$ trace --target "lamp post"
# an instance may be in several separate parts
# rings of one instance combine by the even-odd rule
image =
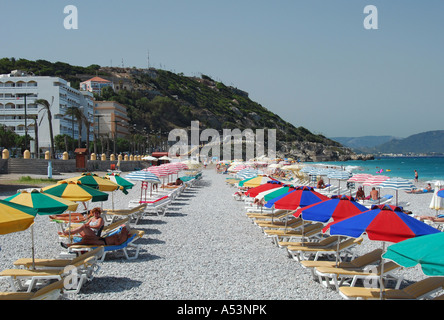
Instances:
[[[27,98],[28,94],[30,96],[34,94],[32,93],[22,93],[17,95],[21,96],[20,95],[24,97],[24,111],[25,119],[24,117],[25,123],[25,150],[29,149],[28,148],[27,133]]]
[[[97,128],[98,132],[97,137],[101,138],[100,137],[100,118],[104,116],[105,115],[96,114],[98,115],[93,115],[95,119],[96,117],[97,119]],[[97,147],[95,131],[95,125],[94,127],[94,152],[97,156]],[[102,146],[102,154],[103,152],[103,144]]]

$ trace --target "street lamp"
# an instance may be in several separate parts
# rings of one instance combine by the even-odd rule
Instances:
[[[21,96],[20,95],[24,97],[24,112],[25,116],[24,121],[25,119],[25,150],[29,149],[28,148],[27,143],[28,145],[27,136],[27,96],[30,95],[28,96],[35,95],[32,93],[22,93],[17,95]]]
[[[98,114],[97,115],[93,115],[94,118],[97,118],[97,125],[98,133],[97,135],[100,139],[100,118],[104,116],[105,115]],[[97,147],[95,131],[95,125],[94,127],[94,152],[97,156]],[[103,144],[102,146],[102,154],[103,152]]]

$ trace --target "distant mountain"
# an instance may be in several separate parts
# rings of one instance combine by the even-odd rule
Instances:
[[[395,139],[378,146],[375,148],[377,152],[386,153],[444,153],[444,130],[439,130],[435,131],[430,131],[412,135],[406,138],[402,139]]]
[[[396,138],[392,136],[363,136],[359,137],[337,137],[329,138],[345,146],[357,151],[364,152],[373,152],[373,148],[388,142]]]

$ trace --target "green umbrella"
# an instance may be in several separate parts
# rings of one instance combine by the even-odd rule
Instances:
[[[416,266],[419,263],[425,275],[430,276],[444,276],[444,233],[442,232],[431,234],[413,238],[399,242],[388,247],[386,252],[383,256],[383,258],[391,260],[402,266],[407,268]]]
[[[78,181],[72,181],[62,180],[56,184],[42,188],[43,192],[50,194],[73,201],[82,201],[82,202],[91,200],[93,202],[105,201],[108,200],[108,194],[104,192],[95,189],[87,186]]]
[[[5,200],[10,202],[19,204],[33,208],[37,210],[39,215],[47,215],[60,214],[68,210],[73,211],[77,210],[78,204],[74,202],[49,194],[43,193],[36,189],[29,192],[25,190],[20,191],[14,195],[7,198]]]

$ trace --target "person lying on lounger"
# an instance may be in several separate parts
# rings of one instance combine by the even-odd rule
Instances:
[[[430,183],[425,187],[427,188],[421,188],[409,191],[406,191],[406,193],[423,193],[432,192],[433,190]]]
[[[61,243],[61,247],[68,248],[74,245],[94,245],[101,246],[105,245],[109,246],[114,245],[119,245],[125,242],[130,236],[130,232],[126,226],[122,226],[117,232],[113,232],[109,235],[104,237],[94,236],[89,236],[83,237],[81,241],[69,244]]]

